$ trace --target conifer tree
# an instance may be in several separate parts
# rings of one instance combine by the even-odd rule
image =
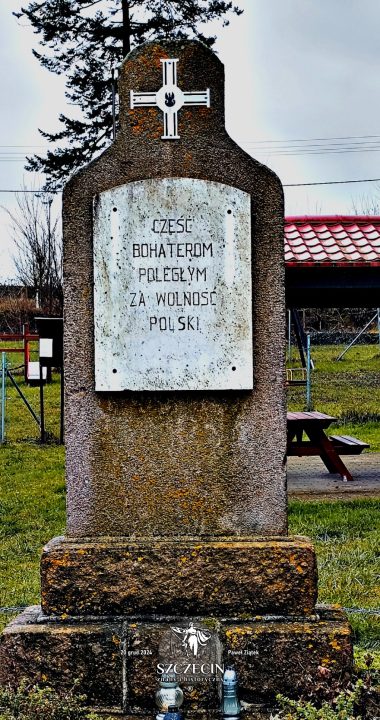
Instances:
[[[27,19],[39,37],[40,50],[32,51],[43,67],[52,72],[66,75],[66,95],[68,103],[76,107],[72,117],[63,113],[59,115],[61,129],[54,134],[40,129],[41,135],[55,146],[44,157],[39,155],[27,158],[27,170],[42,172],[46,175],[45,190],[53,191],[60,188],[73,171],[85,164],[109,144],[112,134],[112,70],[119,65],[125,55],[135,46],[145,41],[158,37],[181,39],[186,38],[198,38],[211,47],[216,38],[205,34],[199,29],[206,23],[219,18],[227,26],[229,14],[243,12],[230,0],[33,0],[14,15],[18,18]]]

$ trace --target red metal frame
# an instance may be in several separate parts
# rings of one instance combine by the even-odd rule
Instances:
[[[25,382],[27,382],[28,376],[28,367],[30,359],[30,354],[29,343],[32,341],[39,341],[39,335],[35,333],[31,333],[29,330],[29,324],[25,324],[23,327],[23,333],[0,333],[0,342],[19,341],[23,341],[23,348],[6,348],[5,352],[10,353],[23,352],[24,358],[24,376]]]

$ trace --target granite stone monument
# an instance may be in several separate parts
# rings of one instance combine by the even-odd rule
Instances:
[[[239,698],[249,716],[254,717],[258,703],[271,703],[279,690],[297,697],[318,675],[320,665],[328,667],[332,680],[350,670],[352,656],[349,626],[340,610],[316,607],[317,581],[314,549],[307,538],[287,536],[284,345],[283,193],[280,181],[269,169],[252,159],[227,135],[224,119],[224,74],[222,62],[208,48],[195,41],[156,41],[138,47],[126,57],[120,72],[120,127],[114,144],[69,182],[64,192],[66,445],[67,455],[67,534],[44,547],[41,563],[41,607],[33,607],[10,624],[2,636],[0,681],[16,684],[23,676],[34,681],[44,678],[64,691],[76,680],[91,704],[126,714],[153,713],[156,693],[168,679],[181,685],[187,715],[220,711],[223,669],[233,663],[239,679]]]

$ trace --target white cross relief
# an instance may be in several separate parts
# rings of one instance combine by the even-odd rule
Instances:
[[[158,107],[163,111],[164,117],[164,134],[160,137],[164,140],[172,140],[179,139],[178,128],[178,111],[184,106],[203,106],[210,107],[210,90],[191,92],[183,92],[177,85],[177,67],[178,59],[161,59],[163,74],[163,85],[158,92],[147,92],[137,93],[130,90],[130,105],[131,109],[138,107]]]

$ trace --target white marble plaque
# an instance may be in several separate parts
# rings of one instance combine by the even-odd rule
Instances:
[[[251,228],[249,194],[233,187],[214,182],[188,178],[165,178],[132,182],[102,193],[94,199],[94,284],[95,340],[95,378],[97,391],[198,390],[252,389],[253,385],[252,347]]]

